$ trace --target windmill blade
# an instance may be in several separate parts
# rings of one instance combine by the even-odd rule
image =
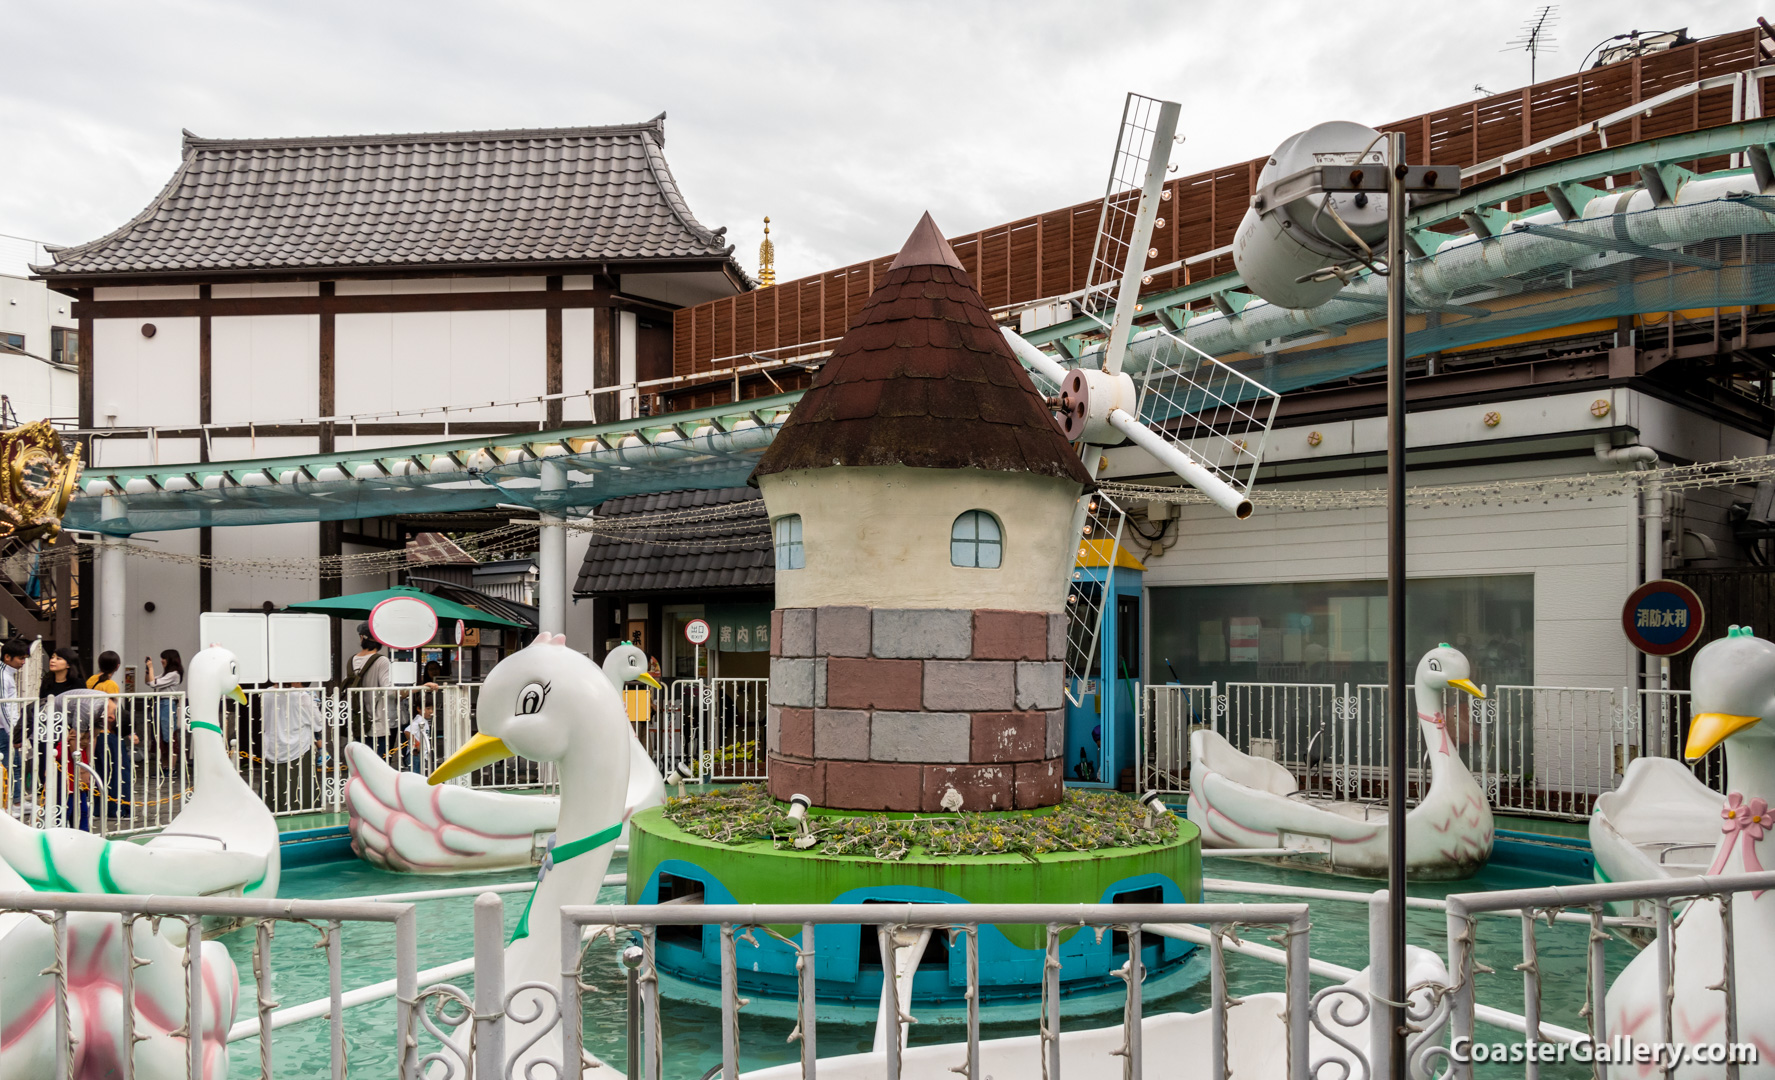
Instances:
[[[1128,93],[1081,303],[1086,313],[1102,324],[1109,333],[1102,366],[1106,372],[1119,373],[1138,305],[1138,294],[1149,263],[1159,255],[1149,244],[1160,204],[1170,198],[1163,184],[1175,143],[1180,104]]]
[[[1065,695],[1074,706],[1081,706],[1086,696],[1085,683],[1091,678],[1109,597],[1113,595],[1115,567],[1122,547],[1120,543],[1126,519],[1125,511],[1103,494],[1087,493],[1078,500],[1083,523],[1079,531],[1080,538],[1070,577],[1067,599],[1068,624],[1065,669]],[[1086,570],[1100,563],[1105,567],[1104,580],[1098,581]]]
[[[1132,416],[1111,417],[1110,422],[1117,430],[1242,519],[1249,515],[1249,498],[1279,406],[1280,394],[1161,327],[1154,332],[1143,336],[1131,346],[1131,359],[1144,368],[1139,380],[1139,399]],[[1200,482],[1186,469],[1187,460],[1225,487],[1222,492]]]

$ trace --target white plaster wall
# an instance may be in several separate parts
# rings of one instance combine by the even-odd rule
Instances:
[[[802,515],[806,567],[776,573],[777,606],[863,605],[893,608],[983,608],[1057,612],[1063,609],[1072,548],[1072,516],[1079,487],[1070,481],[1021,473],[891,467],[839,467],[778,473],[759,479],[771,520],[790,514]],[[996,569],[960,568],[950,564],[950,534],[955,517],[970,509],[986,509],[998,517],[1004,528],[1003,566]]]
[[[212,422],[219,424],[311,420],[319,417],[319,317],[315,315],[273,315],[212,318],[211,361]]]
[[[194,561],[174,562],[132,554],[126,560],[125,664],[137,665],[139,680],[143,656],[153,656],[158,664],[159,653],[165,648],[176,648],[187,661],[199,647],[200,590],[199,568]],[[168,532],[139,534],[130,541],[156,553],[179,554],[194,560],[199,553],[200,534],[196,529]],[[152,602],[156,610],[145,612],[145,604]]]
[[[122,300],[144,300],[197,299],[199,295],[199,285],[188,285],[137,286],[119,287],[100,287],[94,289],[94,298],[99,301]]]
[[[562,310],[562,347],[563,391],[570,392],[590,390],[596,386],[594,352],[596,308],[572,308]],[[591,400],[582,398],[564,398],[562,412],[564,423],[590,423],[593,417]]]
[[[280,297],[319,296],[318,282],[273,282],[265,283],[218,284],[212,286],[212,298],[255,298]]]
[[[317,577],[313,569],[272,572],[228,571],[219,568],[212,572],[212,600],[215,610],[222,611],[239,608],[257,608],[267,600],[278,606],[297,601],[313,599],[319,595]],[[217,559],[289,559],[314,560],[319,554],[318,525],[312,522],[241,527],[216,528],[212,532],[212,551]]]
[[[504,402],[546,393],[545,316],[541,310],[344,314],[336,316],[336,409],[339,416],[450,405],[452,421],[537,421],[543,414],[538,403],[475,409],[455,408],[478,402]],[[441,419],[441,411],[426,419]]]
[[[176,427],[197,425],[200,421],[199,344],[199,319],[158,317],[153,319],[95,319],[93,361],[95,423],[99,425]],[[140,327],[149,321],[157,327],[153,338],[143,337]]]

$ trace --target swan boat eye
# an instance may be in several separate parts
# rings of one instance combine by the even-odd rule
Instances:
[[[541,711],[552,684],[529,683],[518,694],[517,715],[531,715]]]
[[[1429,670],[1438,672],[1442,671],[1442,666],[1439,659],[1435,658],[1430,658],[1428,661]]]

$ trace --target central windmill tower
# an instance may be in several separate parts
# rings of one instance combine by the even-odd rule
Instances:
[[[802,792],[819,807],[888,811],[1003,810],[1050,806],[1061,800],[1067,581],[1075,552],[1074,507],[1092,481],[944,237],[926,213],[753,474],[771,516],[777,567],[768,745],[770,790],[778,799]]]

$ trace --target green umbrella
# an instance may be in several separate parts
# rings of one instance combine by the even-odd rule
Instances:
[[[313,612],[338,615],[367,615],[380,602],[395,597],[411,597],[419,599],[432,608],[442,626],[450,620],[459,619],[471,626],[525,630],[529,627],[418,589],[402,587],[295,603],[286,606],[285,610]]]

